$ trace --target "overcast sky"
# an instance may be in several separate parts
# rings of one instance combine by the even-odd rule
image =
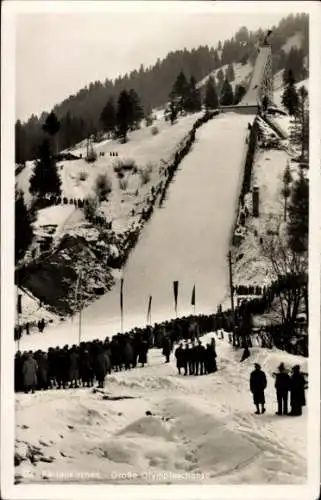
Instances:
[[[19,14],[16,18],[16,117],[25,120],[33,113],[38,114],[59,102],[92,81],[110,79],[139,67],[141,63],[148,65],[155,63],[158,57],[163,58],[169,51],[186,48],[191,48],[206,44],[213,46],[231,36],[244,24],[250,31],[260,27],[264,29],[276,24],[286,13],[240,14],[174,13],[169,10],[165,12],[145,12],[53,13],[39,14],[35,13]]]

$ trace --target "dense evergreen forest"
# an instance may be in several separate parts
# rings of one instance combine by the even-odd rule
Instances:
[[[97,81],[82,89],[77,94],[72,95],[56,106],[52,110],[59,120],[58,144],[60,149],[66,148],[103,129],[101,115],[108,102],[117,101],[122,91],[132,89],[139,97],[144,116],[148,116],[153,108],[160,107],[167,103],[174,83],[181,70],[188,80],[192,79],[197,82],[218,67],[232,63],[254,63],[257,52],[257,43],[263,39],[265,35],[264,31],[249,32],[246,27],[242,27],[231,39],[218,43],[217,47],[202,46],[191,50],[178,50],[170,53],[162,60],[158,59],[154,65],[149,67],[140,66],[140,68],[113,80],[107,79],[103,82]],[[296,81],[300,81],[308,76],[308,64],[304,64],[304,60],[308,57],[308,15],[303,14],[289,16],[281,21],[278,26],[272,27],[272,33],[269,39],[273,53],[273,69],[275,73],[281,69],[291,69]],[[43,140],[43,126],[49,114],[44,113],[39,117],[32,115],[25,124],[18,120],[15,125],[15,153],[16,163],[20,163],[37,158],[39,145]],[[301,48],[292,48],[287,54],[282,48],[287,39],[298,32],[302,34]]]

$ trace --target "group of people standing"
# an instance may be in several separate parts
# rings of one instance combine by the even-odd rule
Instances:
[[[302,408],[306,405],[305,392],[307,385],[304,375],[301,373],[299,365],[293,366],[291,376],[287,371],[283,363],[281,363],[278,368],[278,372],[274,374],[275,378],[275,385],[277,401],[277,415],[285,415],[298,416],[302,415]],[[250,390],[253,395],[253,401],[256,408],[255,414],[262,414],[266,412],[265,403],[265,396],[264,392],[267,386],[267,380],[266,375],[259,364],[255,363],[255,368],[250,375]],[[289,413],[288,409],[289,394],[291,409]]]
[[[101,386],[106,375],[110,370],[116,371],[133,368],[139,363],[143,366],[147,363],[148,350],[152,347],[161,348],[168,362],[175,343],[185,339],[193,340],[206,333],[216,329],[215,315],[199,315],[179,318],[142,328],[134,328],[126,333],[113,336],[111,342],[107,336],[104,342],[97,340],[86,342],[82,342],[77,346],[52,347],[46,352],[39,350],[35,352],[17,352],[15,358],[15,390],[29,392],[38,389],[75,387],[84,386],[92,386],[96,379]]]
[[[191,343],[185,341],[185,345],[181,342],[175,351],[176,364],[179,374],[181,374],[181,369],[184,369],[184,375],[203,375],[215,372],[217,371],[215,341],[214,337],[209,344],[208,342],[205,348],[200,339],[196,341],[192,340]]]
[[[123,335],[115,335],[111,340],[107,337],[104,342],[97,340],[90,342],[82,342],[78,345],[50,348],[47,353],[39,350],[34,353],[31,351],[22,353],[18,351],[15,357],[15,391],[32,392],[43,389],[60,389],[86,387],[92,387],[97,380],[99,387],[103,388],[106,375],[112,371],[128,370],[135,367],[140,363],[142,367],[146,364],[149,347],[148,339],[143,336],[131,336],[127,334]]]

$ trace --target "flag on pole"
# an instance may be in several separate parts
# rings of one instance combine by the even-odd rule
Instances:
[[[147,324],[151,322],[151,310],[152,296],[150,296],[149,299],[148,307],[147,316]]]
[[[121,279],[120,295],[120,303],[121,311],[123,311],[123,281],[124,281],[122,277]]]
[[[193,306],[195,306],[195,285],[194,285],[192,293],[191,304]]]
[[[22,295],[20,294],[18,294],[17,301],[17,310],[18,314],[21,314],[22,312]]]
[[[178,281],[174,281],[173,284],[174,296],[175,308],[175,312],[177,315],[177,305],[178,291],[178,287],[179,283]]]
[[[121,279],[120,296],[120,301],[121,317],[121,324],[123,330],[123,283],[124,281],[122,277]]]

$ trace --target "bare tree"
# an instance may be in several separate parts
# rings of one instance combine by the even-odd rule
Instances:
[[[302,302],[305,304],[306,313],[308,316],[308,269],[307,254],[299,254],[290,249],[280,235],[274,235],[266,239],[263,245],[263,251],[269,262],[274,280],[274,287],[275,295],[278,296],[281,311],[282,323],[292,330]]]

